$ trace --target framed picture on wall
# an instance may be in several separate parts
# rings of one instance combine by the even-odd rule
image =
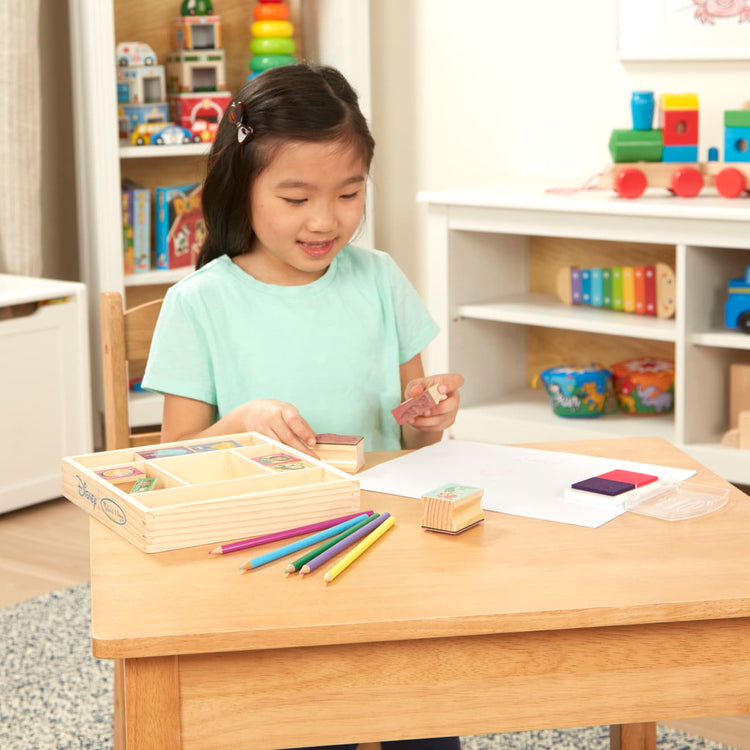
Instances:
[[[750,0],[618,0],[618,46],[619,58],[624,61],[670,60],[717,60],[750,59]]]

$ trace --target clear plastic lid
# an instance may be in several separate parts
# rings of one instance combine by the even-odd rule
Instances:
[[[729,495],[729,489],[718,488],[693,482],[683,482],[665,489],[665,491],[627,507],[630,512],[653,517],[669,521],[685,520],[702,516],[718,510],[727,503]]]

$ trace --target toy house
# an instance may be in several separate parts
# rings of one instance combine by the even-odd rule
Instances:
[[[231,93],[227,90],[225,52],[221,45],[221,25],[219,15],[185,15],[174,19],[172,29],[172,49],[167,57],[167,95],[171,118],[181,126],[200,136],[202,140],[213,140],[216,125],[231,100]]]

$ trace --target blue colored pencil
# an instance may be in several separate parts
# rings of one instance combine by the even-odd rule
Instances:
[[[259,567],[262,565],[293,553],[299,550],[317,543],[337,534],[369,517],[369,513],[363,513],[337,525],[324,530],[249,560],[239,568],[243,571]]]
[[[311,560],[301,568],[300,575],[307,574],[329,560],[340,552],[366,536],[390,517],[390,513],[384,513],[383,515],[373,518],[364,526],[340,541]]]

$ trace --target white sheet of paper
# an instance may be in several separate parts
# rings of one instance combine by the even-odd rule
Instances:
[[[484,488],[482,506],[486,510],[595,528],[626,512],[622,509],[611,510],[565,501],[563,493],[572,483],[615,469],[622,469],[654,474],[660,478],[671,477],[680,482],[693,475],[694,471],[630,461],[467,441],[446,440],[384,463],[357,475],[363,490],[420,498],[422,494],[446,483],[460,483]]]

